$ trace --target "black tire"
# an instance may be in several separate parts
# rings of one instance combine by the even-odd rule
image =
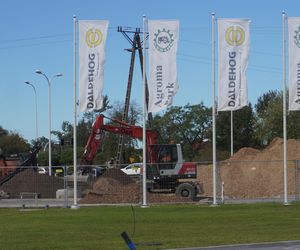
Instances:
[[[190,198],[191,200],[195,200],[196,196],[196,187],[190,183],[181,183],[176,189],[176,190],[175,194],[180,197]]]

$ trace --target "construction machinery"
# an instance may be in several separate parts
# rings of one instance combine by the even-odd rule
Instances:
[[[0,186],[11,179],[12,178],[17,174],[22,171],[26,170],[28,166],[36,166],[36,161],[39,150],[40,151],[41,147],[39,143],[36,143],[31,149],[30,151],[24,159],[19,159],[17,156],[11,157],[6,157],[2,155],[0,157],[0,163],[4,168],[0,169]],[[16,163],[12,165],[14,166],[8,166],[7,162],[9,158],[12,161]],[[36,168],[33,169],[37,169],[37,167]]]
[[[158,132],[152,129],[147,129],[146,132],[147,156],[146,177],[147,175],[147,187],[149,191],[157,192],[160,191],[164,192],[165,191],[175,192],[178,196],[187,197],[194,199],[199,191],[199,188],[195,180],[197,173],[197,168],[195,163],[188,162],[184,162],[182,152],[181,144],[157,144]],[[84,153],[82,158],[81,165],[91,165],[100,145],[103,140],[104,132],[126,135],[132,138],[142,139],[143,135],[143,128],[139,126],[133,125],[114,119],[107,118],[103,115],[99,115],[93,124],[92,131],[86,144]],[[108,119],[113,123],[109,124],[104,124],[104,118]]]

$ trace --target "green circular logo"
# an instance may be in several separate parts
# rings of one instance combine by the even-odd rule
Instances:
[[[295,31],[294,41],[298,48],[299,47],[300,49],[300,27],[297,28],[299,29]]]
[[[154,45],[157,50],[161,52],[165,52],[170,50],[173,45],[174,40],[173,37],[174,35],[169,31],[171,30],[166,30],[164,27],[161,31],[160,29],[153,35],[155,36],[153,40],[154,41]]]

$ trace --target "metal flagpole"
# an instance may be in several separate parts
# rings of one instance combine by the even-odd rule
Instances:
[[[48,105],[49,121],[49,139],[48,150],[49,156],[48,154],[49,162],[49,176],[53,175],[52,174],[52,157],[51,136],[51,85],[49,80],[47,76],[46,78],[48,83],[48,100],[49,104]]]
[[[287,137],[286,118],[286,34],[285,36],[286,30],[285,32],[286,24],[286,16],[285,11],[282,11],[282,15],[283,35],[282,33],[283,43],[282,52],[283,56],[282,60],[283,66],[283,76],[282,80],[283,88],[283,136],[284,144],[283,142],[284,157],[283,162],[284,160],[284,205],[288,205],[289,204],[287,198]]]
[[[70,207],[74,209],[75,209],[79,208],[77,202],[77,108],[76,95],[77,97],[76,84],[77,80],[76,73],[77,73],[76,68],[77,63],[76,56],[76,51],[77,53],[76,47],[77,45],[76,40],[77,36],[76,29],[77,20],[75,15],[73,16],[74,32],[74,74],[73,78],[74,82],[73,88],[74,98],[73,102],[74,108],[73,106],[74,112],[73,110],[74,114],[73,135],[73,161],[74,167],[73,165],[74,177],[74,204]]]
[[[213,100],[212,109],[213,131],[213,206],[216,206],[217,204],[216,193],[216,129],[215,108],[215,13],[212,13],[212,96]]]
[[[231,156],[233,156],[233,112],[231,109]]]
[[[143,198],[142,207],[144,208],[148,207],[147,202],[146,175],[147,171],[146,160],[146,114],[147,110],[146,105],[146,31],[145,33],[146,25],[146,15],[143,15],[143,77],[143,95],[142,93],[143,101],[143,150],[143,177],[142,181],[143,185]]]

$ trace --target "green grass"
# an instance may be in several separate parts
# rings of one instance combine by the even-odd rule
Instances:
[[[128,249],[120,235],[125,230],[135,243],[160,242],[162,246],[142,246],[137,249],[163,249],[181,247],[188,247],[244,243],[264,242],[288,240],[300,240],[300,204],[295,204],[288,206],[273,204],[229,205],[224,205],[217,207],[212,207],[204,205],[187,205],[153,206],[149,208],[134,207],[134,211],[129,207],[83,207],[78,210],[51,208],[47,210],[27,211],[21,211],[17,209],[0,209],[0,249],[6,250],[15,249],[25,250],[44,249],[70,249],[74,250],[99,249],[103,250],[110,249],[117,250]],[[135,217],[135,228],[133,222]]]

